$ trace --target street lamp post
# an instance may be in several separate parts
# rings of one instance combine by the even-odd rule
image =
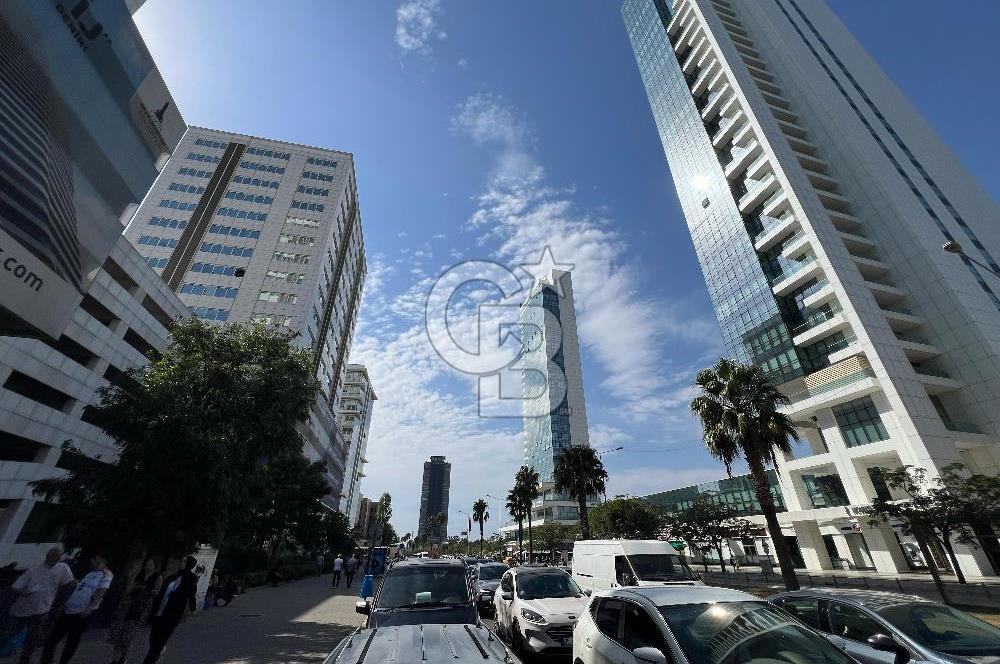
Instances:
[[[942,250],[948,253],[951,253],[959,255],[995,276],[1000,278],[1000,272],[992,268],[964,252],[964,250],[958,242],[954,240],[949,240],[942,245]]]

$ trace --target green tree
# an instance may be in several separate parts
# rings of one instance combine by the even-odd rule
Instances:
[[[524,506],[524,502],[516,487],[513,487],[508,492],[505,506],[508,512],[517,523],[518,527],[517,540],[518,538],[518,555],[520,556],[523,549],[523,522],[527,511]]]
[[[666,529],[671,537],[682,539],[700,548],[705,547],[714,549],[718,555],[722,572],[726,572],[725,562],[722,545],[732,539],[739,539],[752,536],[757,529],[748,519],[740,518],[732,507],[715,499],[711,494],[702,494],[687,508],[675,515],[668,516],[665,522]],[[703,556],[703,563],[707,572],[707,556]]]
[[[34,491],[48,500],[59,500],[65,511],[65,545],[106,553],[132,580],[146,556],[179,556],[191,552],[200,542],[218,545],[231,529],[248,522],[260,495],[268,462],[301,451],[302,441],[295,425],[306,418],[317,388],[308,353],[292,347],[293,333],[257,324],[214,326],[193,318],[177,322],[172,331],[172,342],[162,355],[144,368],[130,372],[130,382],[100,388],[97,405],[85,409],[86,417],[113,440],[118,458],[105,464],[91,461],[70,443],[65,450],[66,462],[73,469],[61,477],[35,482]]]
[[[571,526],[551,521],[546,521],[535,528],[535,537],[540,549],[548,552],[550,557],[550,561],[555,561],[557,548],[558,549],[574,540],[575,529]]]
[[[555,491],[565,493],[578,501],[581,538],[585,540],[591,537],[588,515],[587,499],[591,496],[605,493],[608,475],[596,451],[588,446],[574,445],[564,450],[555,460],[554,477]]]
[[[590,509],[589,520],[592,535],[599,538],[652,539],[657,537],[662,526],[662,517],[647,502],[634,498],[616,498]]]
[[[384,539],[386,533],[391,527],[389,523],[392,517],[392,500],[391,496],[388,492],[384,492],[381,496],[376,506],[376,532],[372,540],[372,546],[385,545]]]
[[[691,401],[691,409],[701,420],[704,442],[710,454],[723,462],[730,477],[733,462],[741,457],[747,462],[757,498],[765,518],[786,588],[792,590],[799,588],[788,543],[779,525],[766,471],[767,466],[776,464],[776,453],[789,454],[791,450],[789,439],[799,439],[791,420],[776,409],[789,401],[764,375],[759,367],[741,364],[722,357],[712,368],[699,372],[694,382],[701,393]]]
[[[474,503],[472,511],[472,519],[479,525],[480,557],[483,557],[484,537],[484,527],[485,523],[490,517],[488,510],[488,505],[484,498],[480,498]]]
[[[515,489],[518,493],[522,501],[528,521],[529,562],[533,561],[533,544],[532,521],[533,503],[540,496],[539,483],[539,475],[535,470],[527,466],[521,466],[515,476]]]
[[[350,518],[340,511],[324,510],[320,520],[321,542],[320,548],[333,554],[342,553],[349,555],[357,546],[356,539],[350,525]]]

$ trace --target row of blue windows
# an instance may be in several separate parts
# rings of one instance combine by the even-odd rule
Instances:
[[[205,189],[204,187],[180,183],[174,182],[169,185],[169,190],[195,194],[200,195],[204,193]]]
[[[334,176],[326,174],[315,172],[309,171],[305,171],[302,175],[303,178],[329,182],[333,182]]]
[[[197,202],[186,202],[167,199],[162,199],[159,205],[161,207],[186,211],[194,210],[197,206]]]
[[[199,138],[195,140],[197,145],[207,147],[219,149],[225,149],[228,147],[228,143],[225,143],[208,139]]]
[[[277,189],[279,185],[278,181],[265,180],[243,176],[235,175],[232,180],[234,183]]]
[[[210,232],[220,234],[239,237],[258,239],[260,235],[260,231],[216,224],[212,224],[210,227]]]
[[[208,179],[213,175],[214,171],[199,170],[187,167],[181,167],[178,172],[179,175],[183,175]]]
[[[229,314],[229,310],[203,307],[198,307],[193,310],[194,315],[197,317],[208,320],[227,321]]]
[[[176,228],[182,230],[186,227],[188,222],[180,220],[155,216],[149,220],[149,225],[171,228]]]
[[[138,244],[175,248],[178,241],[175,239],[165,238],[161,238],[157,236],[147,235],[141,235],[138,241]]]
[[[329,195],[329,189],[314,187],[308,187],[300,184],[297,188],[297,192],[311,195],[320,196],[324,196],[324,197]]]
[[[157,268],[161,269],[166,267],[168,260],[167,258],[145,257],[147,264],[152,268]]]
[[[247,257],[251,257],[254,251],[250,248],[238,247],[205,242],[201,246],[201,251],[211,253]]]
[[[216,213],[218,215],[227,216],[236,218],[253,220],[258,221],[266,221],[267,217],[266,213],[253,212],[232,208],[224,207],[218,209]]]
[[[245,150],[248,153],[266,157],[285,160],[287,161],[291,155],[288,153],[283,153],[272,150],[253,147],[249,147]]]
[[[187,159],[196,161],[216,164],[220,163],[221,159],[220,157],[191,152],[187,154]]]
[[[198,262],[192,264],[190,270],[193,272],[231,276],[235,275],[236,266],[230,265],[226,265]]]
[[[266,164],[249,161],[242,161],[239,166],[253,170],[276,173],[279,174],[284,174],[286,168]]]
[[[238,288],[213,285],[209,285],[193,283],[185,283],[181,288],[180,292],[197,295],[202,295],[234,299],[238,294]]]
[[[307,160],[307,163],[325,167],[335,168],[338,162],[334,160],[331,160],[313,157],[309,157]]]
[[[225,198],[264,204],[270,204],[274,201],[272,196],[256,195],[250,193],[235,191],[228,191],[225,196]]]
[[[325,208],[324,204],[319,204],[301,201],[293,200],[291,206],[293,208],[308,210],[310,211],[323,212]]]

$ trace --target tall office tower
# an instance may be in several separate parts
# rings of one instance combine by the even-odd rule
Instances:
[[[300,332],[295,342],[310,351],[321,391],[302,432],[307,442],[305,452],[311,459],[326,461],[331,492],[329,506],[339,508],[348,449],[335,421],[366,268],[353,158],[350,154],[191,126],[124,232],[128,238],[196,316],[212,321],[261,321]]]
[[[71,12],[58,3],[29,0],[6,0],[0,4],[0,559],[24,565],[38,561],[59,537],[59,506],[38,500],[29,482],[64,474],[63,442],[70,439],[86,453],[109,461],[117,453],[112,441],[88,421],[83,408],[97,401],[98,388],[127,382],[126,370],[146,363],[168,344],[170,320],[185,313],[183,305],[121,236],[121,218],[136,207],[183,132],[184,124],[123,2],[73,3]]]
[[[365,457],[368,443],[368,434],[374,402],[378,399],[372,387],[365,365],[347,364],[345,381],[341,396],[338,423],[348,445],[340,510],[349,517],[351,524],[357,519],[360,506],[360,494],[361,480],[364,476],[364,465],[368,462]]]
[[[446,461],[444,456],[431,456],[429,461],[424,462],[418,530],[418,535],[425,537],[434,542],[441,542],[445,540],[447,535],[451,464]],[[443,521],[435,528],[431,527],[430,520],[437,514],[443,515]]]
[[[377,503],[364,496],[360,496],[358,503],[358,511],[356,520],[352,522],[355,529],[361,534],[361,538],[367,541],[372,527],[372,521],[374,517],[374,513]]]
[[[788,510],[779,518],[802,565],[825,570],[846,560],[856,567],[892,572],[925,565],[897,527],[868,525],[868,505],[875,496],[893,496],[879,469],[909,464],[926,468],[932,478],[947,464],[961,462],[974,471],[994,475],[1000,470],[1000,280],[972,261],[1000,268],[1000,210],[821,0],[676,0],[625,0],[623,14],[679,198],[730,356],[759,365],[791,400],[785,411],[798,423],[803,442],[777,466]],[[988,574],[1000,569],[1000,546],[990,523],[976,527],[982,549],[954,544],[965,573]],[[958,242],[968,257],[941,251],[943,242]],[[938,550],[933,554],[945,569],[951,565]]]
[[[554,491],[554,470],[556,458],[569,446],[589,446],[589,438],[572,280],[569,272],[554,270],[547,276],[534,282],[520,311],[523,355],[522,396],[524,464],[539,473],[541,495],[532,508],[533,523],[552,521],[575,525],[579,520],[579,510],[576,500]],[[507,523],[500,530],[508,538],[516,533],[516,524]]]

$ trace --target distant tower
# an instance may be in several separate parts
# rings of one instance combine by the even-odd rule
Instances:
[[[431,456],[429,461],[424,463],[418,532],[418,536],[424,536],[439,542],[446,538],[447,531],[451,464],[446,461],[444,456]],[[435,514],[442,514],[444,519],[440,525],[433,530],[430,526],[429,521]]]
[[[374,402],[377,398],[371,384],[367,369],[364,365],[349,364],[341,397],[338,423],[348,446],[340,510],[349,517],[352,524],[357,518],[360,506],[360,494],[361,480],[364,476],[364,466],[367,462],[366,456],[368,441],[368,434]]]

